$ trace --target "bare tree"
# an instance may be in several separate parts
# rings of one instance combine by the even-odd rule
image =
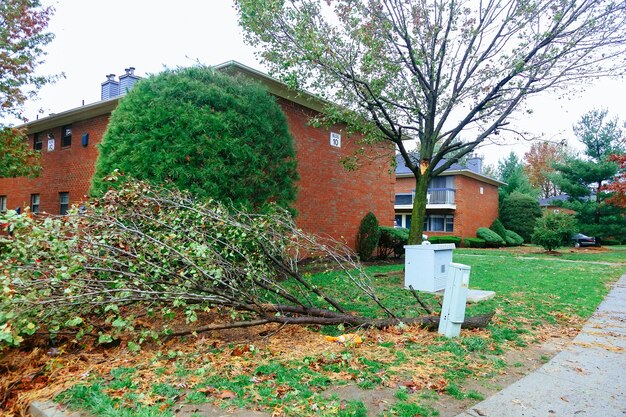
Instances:
[[[409,243],[416,243],[421,240],[428,182],[489,138],[497,140],[500,132],[508,130],[508,121],[512,113],[520,108],[527,97],[592,78],[623,74],[626,39],[626,2],[606,0],[563,1],[489,0],[461,1],[418,0],[236,0],[241,24],[246,31],[248,42],[262,49],[261,56],[271,69],[292,87],[311,89],[341,106],[327,111],[329,118],[354,124],[374,140],[392,141],[417,179]],[[406,145],[412,141],[417,141],[418,158],[409,152]],[[456,140],[463,131],[463,141]]]

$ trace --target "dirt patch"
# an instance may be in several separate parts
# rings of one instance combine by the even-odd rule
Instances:
[[[539,368],[563,349],[572,339],[568,336],[559,336],[537,345],[533,345],[522,350],[512,350],[502,355],[493,357],[503,361],[507,366],[499,371],[494,376],[487,378],[470,378],[461,385],[464,392],[474,391],[487,398],[519,380]],[[391,409],[396,400],[395,395],[399,387],[364,390],[353,384],[332,388],[325,392],[329,396],[336,395],[341,399],[362,401],[366,407],[368,417],[376,417]],[[434,392],[419,402],[439,410],[439,417],[453,417],[463,412],[479,402],[480,400],[465,398],[467,399],[460,400],[445,394]],[[414,395],[419,395],[421,391],[417,391]]]
[[[376,417],[389,410],[390,406],[395,402],[395,393],[397,392],[397,388],[379,388],[367,390],[362,389],[353,384],[331,388],[324,393],[328,396],[336,396],[341,399],[348,400],[361,401],[365,406],[367,410],[367,417]]]

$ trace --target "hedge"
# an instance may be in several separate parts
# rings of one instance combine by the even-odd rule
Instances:
[[[519,246],[523,244],[524,239],[520,235],[515,232],[511,230],[506,230],[506,240],[507,246]]]
[[[496,218],[490,227],[490,229],[496,233],[506,242],[506,229],[500,220]]]
[[[477,230],[477,237],[485,240],[486,246],[491,247],[497,247],[501,246],[505,244],[504,240],[495,232],[490,229],[485,227],[482,227]]]
[[[483,248],[487,245],[486,244],[485,240],[480,238],[465,238],[463,241],[465,247],[474,248]]]
[[[379,227],[380,233],[377,252],[378,257],[384,259],[390,256],[399,257],[405,253],[404,247],[407,243],[409,234],[409,229],[403,228],[398,228],[383,226]]]
[[[461,237],[451,236],[433,236],[427,240],[433,244],[446,244],[451,243],[455,244],[456,247],[460,247],[462,239]]]

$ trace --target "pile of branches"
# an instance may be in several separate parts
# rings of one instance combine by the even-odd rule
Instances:
[[[24,336],[40,331],[55,332],[72,332],[79,338],[85,334],[96,335],[101,343],[108,343],[137,326],[136,308],[165,318],[183,310],[188,326],[184,329],[167,327],[157,334],[141,334],[139,338],[179,335],[222,328],[251,326],[269,323],[294,324],[340,324],[381,328],[400,323],[438,324],[437,316],[401,318],[385,306],[372,287],[369,278],[348,247],[332,242],[322,241],[297,229],[289,213],[277,207],[270,207],[263,215],[239,212],[215,201],[198,201],[188,194],[177,190],[157,188],[142,182],[126,183],[122,188],[109,191],[104,197],[73,211],[67,216],[34,220],[29,215],[6,214],[2,221],[13,236],[3,239],[0,260],[3,270],[2,285],[5,296],[0,303],[0,343],[18,345]],[[311,283],[309,277],[300,270],[300,260],[313,257],[322,258],[367,296],[381,311],[379,319],[354,315],[341,303]],[[198,322],[199,312],[216,306],[233,312],[230,323],[204,325]],[[104,317],[108,327],[98,327],[90,317]]]

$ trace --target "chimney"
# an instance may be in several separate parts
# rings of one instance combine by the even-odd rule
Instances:
[[[108,74],[105,82],[101,84],[101,100],[107,100],[111,98],[115,97],[119,95],[119,82],[115,80],[115,74]]]
[[[466,167],[471,171],[480,174],[482,174],[482,157],[478,156],[471,155],[467,160]]]
[[[125,69],[125,74],[119,77],[119,95],[124,95],[133,88],[134,84],[142,78],[134,75],[135,67],[130,67]]]

